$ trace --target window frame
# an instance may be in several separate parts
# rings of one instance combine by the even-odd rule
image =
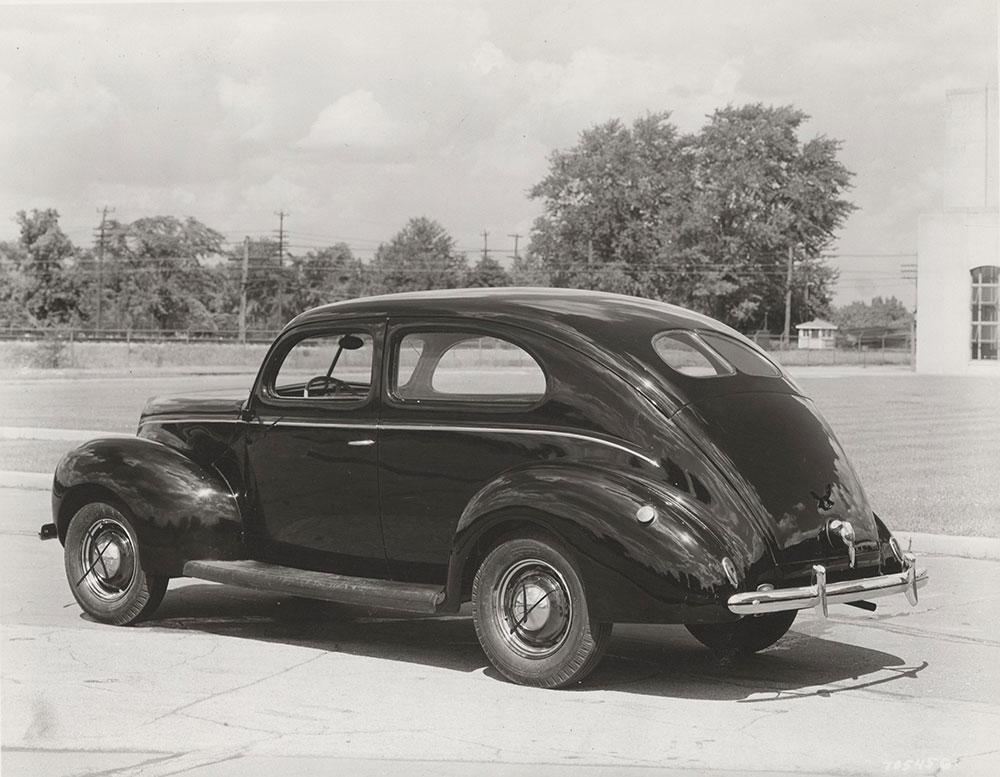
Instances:
[[[721,378],[729,378],[739,374],[733,365],[703,341],[696,330],[684,329],[669,329],[658,332],[651,338],[650,343],[656,356],[660,362],[675,374],[687,379],[702,380]],[[671,339],[689,346],[705,359],[716,372],[712,374],[695,374],[684,372],[669,363],[661,354],[657,347],[657,343],[664,339]]]
[[[970,270],[970,317],[971,321],[970,338],[970,360],[974,362],[995,362],[1000,360],[1000,265],[981,265]],[[994,288],[993,303],[982,303],[982,289]],[[982,316],[983,308],[992,305],[995,312],[993,320],[984,320]],[[983,340],[982,333],[984,326],[991,327],[995,334],[994,340]],[[991,343],[993,347],[993,355],[983,357],[982,352],[984,343]],[[986,281],[982,278],[991,269],[996,280]]]
[[[254,395],[257,401],[273,407],[320,409],[330,411],[353,411],[373,405],[378,395],[379,385],[379,371],[384,323],[367,320],[334,320],[310,324],[287,332],[273,346],[265,358],[265,362],[254,389]],[[291,351],[305,340],[316,337],[330,337],[361,333],[369,335],[372,340],[371,378],[368,391],[364,396],[348,399],[334,399],[330,397],[294,397],[284,396],[276,392],[276,381],[281,369]]]
[[[550,397],[554,383],[551,373],[536,351],[509,329],[469,322],[422,322],[409,321],[391,324],[387,334],[384,361],[383,401],[390,407],[408,410],[448,410],[489,413],[521,413],[533,411],[545,403]],[[403,339],[408,335],[446,333],[467,335],[467,339],[488,337],[508,343],[516,347],[528,355],[540,371],[545,382],[545,389],[538,398],[524,399],[486,398],[492,395],[482,395],[483,399],[476,399],[467,394],[414,399],[400,396],[397,392],[396,382],[398,367],[398,357]],[[445,355],[458,341],[443,352],[441,356]]]
[[[685,379],[700,380],[709,380],[730,378],[741,376],[753,379],[778,380],[789,380],[782,366],[755,347],[747,344],[723,332],[705,329],[667,329],[656,333],[650,340],[653,351],[660,362],[675,374]],[[714,374],[694,374],[683,372],[666,361],[656,347],[657,342],[664,338],[671,339],[687,344],[696,350],[718,371]],[[741,369],[703,337],[703,334],[729,341],[737,347],[746,349],[761,359],[774,370],[773,374],[759,374]]]

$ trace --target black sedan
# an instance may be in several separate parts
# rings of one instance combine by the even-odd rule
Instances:
[[[54,474],[53,517],[40,534],[63,542],[68,581],[80,606],[97,621],[123,625],[151,616],[172,577],[185,576],[309,597],[422,613],[455,612],[470,598],[476,632],[489,661],[505,676],[522,684],[557,688],[580,681],[601,660],[615,622],[681,623],[710,648],[732,652],[758,651],[781,639],[800,609],[843,603],[874,610],[876,597],[902,593],[913,603],[927,578],[874,512],[844,451],[819,411],[785,372],[747,338],[709,318],[668,304],[604,293],[546,289],[427,291],[347,301],[309,310],[290,322],[270,347],[249,396],[190,396],[152,399],[142,413],[136,438],[95,439],[65,455]]]

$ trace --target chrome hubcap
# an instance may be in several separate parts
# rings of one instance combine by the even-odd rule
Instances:
[[[572,618],[572,608],[566,582],[560,573],[548,563],[537,559],[527,559],[514,564],[506,571],[492,595],[495,625],[509,647],[521,655],[533,658],[542,658],[555,652],[565,641]]]
[[[92,594],[107,601],[112,601],[122,596],[133,583],[135,576],[135,552],[129,535],[124,525],[113,518],[103,518],[90,527],[81,544],[81,561],[84,572],[77,584],[86,586]]]

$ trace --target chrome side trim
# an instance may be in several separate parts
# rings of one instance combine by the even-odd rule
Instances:
[[[636,457],[657,468],[661,467],[660,463],[655,459],[623,444],[586,434],[556,430],[536,428],[484,427],[479,426],[420,424],[403,424],[393,423],[383,424],[285,420],[282,416],[275,419],[262,417],[250,420],[227,417],[190,417],[170,418],[156,417],[141,421],[140,427],[156,424],[212,423],[247,424],[251,425],[262,424],[268,427],[277,426],[372,430],[383,429],[397,431],[432,431],[545,436],[578,440],[606,446]]]
[[[246,423],[241,419],[229,416],[221,417],[204,416],[188,417],[184,417],[154,416],[154,417],[142,419],[139,424],[139,428],[150,425],[203,423],[222,424],[233,424]]]
[[[248,421],[244,419],[225,417],[220,418],[203,416],[195,417],[156,417],[142,420],[140,427],[151,425],[207,423],[246,424],[253,426],[260,424],[269,427],[276,425],[298,427],[335,428],[369,430],[374,430],[378,427],[373,423],[347,423],[316,421],[288,421],[281,417],[274,418],[266,417],[260,417]]]
[[[374,423],[350,423],[315,421],[293,421],[285,420],[282,416],[275,419],[260,417],[261,418],[243,422],[252,426],[261,424],[267,427],[280,426],[284,427],[311,428],[354,429],[369,431],[375,431],[379,427]]]
[[[819,615],[826,617],[829,605],[904,594],[911,606],[916,605],[918,599],[917,590],[927,584],[929,578],[926,570],[917,570],[915,557],[911,554],[905,554],[903,572],[870,578],[833,583],[826,583],[826,569],[821,565],[814,566],[813,585],[790,588],[735,594],[728,599],[728,609],[735,614],[745,616],[792,610],[800,610],[814,607]]]
[[[503,434],[547,436],[574,439],[599,444],[610,447],[639,458],[660,469],[660,463],[651,457],[624,445],[597,437],[579,433],[537,428],[482,427],[478,426],[400,424],[390,424],[379,424],[379,429],[399,431],[435,431]]]

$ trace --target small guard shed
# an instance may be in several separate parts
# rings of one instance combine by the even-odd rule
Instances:
[[[839,327],[831,322],[821,319],[815,319],[795,326],[798,331],[798,349],[821,349],[834,348],[836,333]]]

